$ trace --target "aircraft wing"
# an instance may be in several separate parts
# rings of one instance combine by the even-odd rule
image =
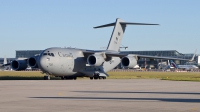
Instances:
[[[172,57],[168,57],[156,56],[146,55],[132,54],[120,54],[119,52],[115,52],[103,51],[83,51],[83,53],[86,57],[92,54],[99,53],[106,53],[104,54],[108,57],[118,57],[122,58],[126,56],[132,56],[140,58],[144,58],[155,59],[160,59],[175,60],[190,60],[190,59],[176,58]]]
[[[11,65],[11,63],[10,61],[9,63],[0,65],[0,66],[4,67],[2,66],[6,66]],[[19,58],[15,60],[26,60],[27,62],[28,58]]]
[[[127,56],[123,54],[119,54],[119,52],[115,52],[103,51],[99,51],[85,50],[87,51],[82,51],[86,58],[89,54],[90,55],[97,53],[105,53],[106,56],[111,57],[115,56],[116,57],[122,57]]]
[[[130,57],[131,56],[135,56],[139,58],[143,58],[156,59],[165,59],[170,60],[168,59],[175,60],[191,60],[189,59],[176,58],[170,57],[154,56],[146,55],[133,54],[129,54]],[[122,57],[127,56],[129,56],[126,54],[117,54],[113,53],[115,54],[111,53],[106,53],[107,56],[114,56],[122,58]]]
[[[0,65],[3,67],[3,66],[7,66],[11,64],[12,63],[9,63],[5,64]]]
[[[157,59],[167,59],[170,60],[168,59],[175,60],[191,60],[189,59],[178,58],[168,57],[157,56],[143,55],[136,55],[138,54],[134,55],[140,58],[144,58]]]

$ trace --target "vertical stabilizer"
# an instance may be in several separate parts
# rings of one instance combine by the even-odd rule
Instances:
[[[124,21],[120,19],[116,19],[115,25],[113,31],[108,45],[107,50],[110,50],[119,51],[120,46],[124,33],[126,25],[125,24],[123,25],[119,23]]]
[[[4,57],[4,63],[2,64],[7,64],[7,59],[5,55]]]
[[[175,68],[179,68],[178,67],[171,59],[170,61],[170,65]]]

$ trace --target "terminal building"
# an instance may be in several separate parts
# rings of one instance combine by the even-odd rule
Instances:
[[[40,54],[43,50],[16,50],[16,58],[29,58],[36,55]]]
[[[16,50],[16,56],[13,58],[5,58],[7,59],[7,63],[8,63],[14,60],[22,58],[29,58],[36,55],[40,54],[43,50]],[[4,60],[4,58],[0,58],[0,64],[3,64]]]
[[[177,52],[179,51],[173,50],[165,50],[163,51],[121,51],[121,54],[135,54],[146,55],[157,56],[170,57],[177,58],[190,59],[192,58],[194,54],[184,54]],[[139,58],[138,65],[143,68],[149,67],[154,68],[158,68],[158,66],[157,66],[160,62],[164,62],[168,63],[168,60],[160,59],[155,59],[151,60],[147,58],[141,58],[140,60]],[[194,59],[194,62],[188,63],[187,61],[179,60],[174,60],[175,63],[179,65],[189,64],[193,64],[199,66],[200,66],[200,56],[196,55]]]
[[[162,51],[122,51],[119,53],[124,54],[133,54],[148,55],[155,56],[172,57],[176,58],[191,59],[193,56],[193,54],[184,54],[177,52],[179,51],[173,50],[166,50]],[[157,67],[158,63],[163,62],[168,62],[168,60],[160,59],[154,59],[142,58],[138,60],[138,65],[143,68],[145,67],[146,68],[147,66],[153,68],[159,68]],[[16,50],[16,57],[14,58],[10,58],[11,61],[15,59],[22,58],[29,58],[35,55],[39,54],[44,50]],[[200,66],[200,55],[196,55],[194,59],[194,62],[188,64],[194,64],[198,66]],[[187,64],[189,63],[187,61],[174,60],[175,63],[178,64],[182,64],[180,65]],[[3,63],[4,58],[1,58],[0,61],[0,63]],[[7,60],[9,60],[8,58]]]

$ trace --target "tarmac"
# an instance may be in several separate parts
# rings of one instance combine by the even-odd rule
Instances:
[[[11,80],[13,81],[1,80],[0,83],[0,112],[114,112],[169,112],[200,112],[200,82],[173,81],[169,81],[153,79],[128,79],[124,80],[118,79],[96,80],[82,79],[80,80]]]

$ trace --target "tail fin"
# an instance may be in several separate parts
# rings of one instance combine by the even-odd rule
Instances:
[[[167,69],[170,69],[171,67],[169,60],[168,59],[167,65]]]
[[[194,61],[194,58],[196,54],[197,49],[196,49],[193,56],[189,61]]]
[[[168,66],[170,66],[170,63],[168,59]]]
[[[114,26],[114,27],[110,40],[108,45],[107,50],[110,50],[119,51],[120,46],[123,36],[123,35],[125,31],[126,25],[157,25],[159,24],[155,24],[139,23],[135,23],[125,22],[122,20],[118,18],[117,17],[116,22],[112,23],[99,26],[93,28],[100,28],[105,27]]]
[[[179,68],[178,67],[171,59],[170,61],[170,65],[175,68]]]
[[[7,64],[7,59],[5,55],[4,57],[4,63],[2,64]]]

